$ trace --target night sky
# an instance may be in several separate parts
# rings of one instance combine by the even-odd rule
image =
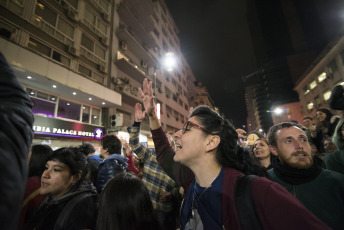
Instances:
[[[246,119],[247,115],[244,97],[245,86],[240,76],[247,75],[255,71],[253,54],[247,22],[246,13],[246,0],[214,0],[210,1],[190,0],[166,0],[167,5],[179,30],[179,36],[181,44],[181,51],[188,62],[197,80],[202,82],[207,89],[215,104],[226,117],[232,121],[236,127],[241,127],[246,124]]]

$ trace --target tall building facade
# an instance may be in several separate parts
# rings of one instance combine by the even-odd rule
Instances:
[[[255,108],[258,112],[260,125],[265,129],[269,128],[272,124],[271,113],[264,112],[272,107],[295,102],[299,100],[297,93],[293,89],[295,84],[304,72],[324,47],[340,29],[340,22],[339,13],[343,2],[338,0],[325,1],[312,0],[308,1],[286,0],[270,1],[272,0],[264,0],[262,1],[248,1],[247,10],[249,24],[254,50],[257,71],[247,79],[248,85],[257,85],[258,95],[265,95],[260,98],[256,97],[257,105]],[[248,107],[253,106],[249,102]]]
[[[158,1],[146,0],[56,0],[52,1],[44,0],[27,1],[23,0],[5,0],[0,3],[0,48],[12,66],[34,104],[35,123],[34,127],[35,135],[34,141],[48,143],[55,147],[80,144],[83,140],[97,145],[101,136],[110,133],[125,132],[134,120],[134,105],[142,100],[138,90],[145,78],[154,82],[154,92],[160,107],[161,121],[165,130],[177,131],[186,120],[190,106],[188,101],[194,91],[188,83],[190,78],[195,79],[189,66],[180,51],[178,30],[163,0]],[[173,52],[178,64],[172,71],[167,71],[162,63],[167,52]],[[150,135],[147,119],[143,123],[143,134]]]

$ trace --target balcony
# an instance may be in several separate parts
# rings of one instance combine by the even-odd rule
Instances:
[[[117,11],[120,17],[120,21],[124,22],[128,27],[130,32],[133,34],[144,43],[147,47],[148,48],[153,48],[157,46],[156,42],[155,41],[149,33],[150,30],[148,30],[142,26],[141,19],[137,18],[134,14],[128,7],[125,3],[121,2],[123,3],[118,4],[117,7]],[[152,20],[152,22],[152,27],[154,24]]]
[[[120,26],[117,30],[116,34],[119,40],[121,41],[125,41],[126,45],[127,45],[129,50],[137,56],[140,60],[144,60],[149,66],[155,66],[158,64],[157,63],[149,52],[147,48],[144,47],[129,31],[125,26]]]
[[[138,67],[135,64],[124,58],[121,58],[114,61],[115,65],[123,72],[138,82],[143,82],[143,81],[146,77],[146,73]]]
[[[152,1],[136,0],[126,0],[125,3],[133,12],[139,20],[141,23],[146,29],[146,30],[150,32],[151,31],[154,29],[154,23],[151,15],[154,14],[154,9],[152,3],[148,3]]]

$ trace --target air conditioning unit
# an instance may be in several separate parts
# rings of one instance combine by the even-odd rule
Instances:
[[[120,48],[124,51],[126,51],[128,49],[127,44],[123,41],[121,41],[120,44]]]
[[[110,22],[110,15],[106,13],[102,13],[102,17],[106,22]]]
[[[99,40],[103,45],[109,46],[109,39],[106,37],[100,37]]]
[[[119,113],[115,114],[111,116],[110,117],[110,126],[113,127],[119,126],[123,126],[124,117],[123,113]]]
[[[141,62],[141,66],[146,69],[147,69],[148,66],[146,62],[142,61]]]
[[[79,13],[74,10],[69,8],[67,12],[67,16],[72,20],[76,22],[80,20],[80,19],[78,14]]]
[[[107,73],[107,70],[105,66],[103,65],[97,65],[98,72],[99,71],[103,73]]]
[[[67,52],[72,55],[76,57],[79,57],[80,55],[79,49],[78,51],[75,46],[68,46]]]

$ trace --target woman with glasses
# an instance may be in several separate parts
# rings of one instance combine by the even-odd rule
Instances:
[[[143,90],[139,90],[144,103],[145,111],[148,114],[158,161],[164,170],[168,174],[186,190],[186,196],[181,211],[181,229],[209,229],[213,230],[234,229],[242,229],[235,204],[235,185],[237,178],[249,174],[265,175],[265,169],[252,160],[247,152],[237,145],[238,134],[232,124],[221,117],[218,113],[206,106],[200,106],[192,110],[187,121],[181,130],[174,134],[176,141],[174,150],[170,145],[155,112],[155,107],[152,89],[152,83],[145,79],[143,83]],[[281,186],[263,177],[257,177],[251,184],[255,210],[255,214],[259,220],[262,229],[329,229]],[[248,218],[255,218],[253,215]]]

